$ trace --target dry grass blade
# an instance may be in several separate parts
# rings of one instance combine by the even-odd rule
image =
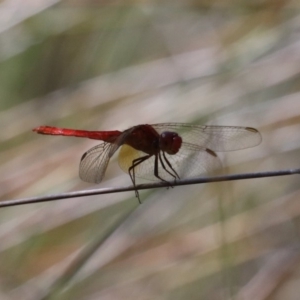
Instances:
[[[78,191],[66,193],[55,195],[51,195],[40,197],[34,197],[22,199],[12,200],[4,200],[0,202],[0,207],[5,207],[21,205],[60,200],[71,198],[83,197],[95,195],[107,194],[123,192],[130,191],[141,190],[164,187],[171,187],[179,186],[204,183],[228,181],[259,178],[262,178],[300,174],[300,169],[293,169],[289,170],[285,170],[264,172],[253,173],[237,174],[226,175],[220,176],[204,177],[188,179],[177,180],[173,182],[158,182],[150,184],[143,184],[134,186],[113,188],[105,188],[93,190]]]

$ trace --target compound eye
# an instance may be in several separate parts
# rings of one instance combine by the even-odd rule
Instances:
[[[160,136],[159,147],[160,145],[160,150],[167,152],[169,154],[176,154],[179,150],[181,146],[182,142],[182,138],[175,132],[163,132]]]

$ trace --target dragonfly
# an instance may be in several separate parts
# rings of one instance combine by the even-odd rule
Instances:
[[[33,129],[36,133],[47,135],[57,135],[78,137],[101,140],[101,144],[95,146],[83,154],[80,161],[79,176],[83,181],[91,183],[100,183],[104,176],[110,159],[120,147],[118,162],[121,169],[130,176],[138,201],[141,202],[136,185],[136,177],[150,180],[168,182],[175,181],[182,178],[192,178],[221,167],[221,162],[216,153],[239,150],[256,146],[262,141],[261,135],[257,129],[250,127],[228,126],[200,125],[177,123],[161,123],[159,124],[147,124],[137,125],[123,131],[95,131],[79,130],[46,126],[40,126]]]

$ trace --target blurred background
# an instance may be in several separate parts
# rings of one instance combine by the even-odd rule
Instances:
[[[130,177],[119,168],[116,155],[112,158],[102,184],[94,185],[82,182],[78,176],[78,164],[83,153],[99,143],[95,140],[38,135],[31,130],[35,127],[45,125],[91,130],[123,130],[138,124],[148,123],[181,122],[199,124],[250,126],[260,129],[263,141],[258,147],[220,155],[227,173],[241,173],[298,168],[300,155],[300,6],[297,0],[243,0],[145,1],[113,1],[5,0],[0,2],[0,171],[0,200],[8,200],[95,188],[127,186],[131,184]],[[300,194],[299,175],[148,190],[141,192],[142,206],[131,192],[70,199],[0,209],[0,299],[191,299],[257,299],[299,299],[300,285],[300,250],[299,246]]]

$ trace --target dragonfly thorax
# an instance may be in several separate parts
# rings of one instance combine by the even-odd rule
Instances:
[[[159,149],[171,155],[176,154],[179,150],[181,146],[182,142],[182,138],[175,132],[172,132],[166,131],[162,133],[161,133],[159,137]]]

